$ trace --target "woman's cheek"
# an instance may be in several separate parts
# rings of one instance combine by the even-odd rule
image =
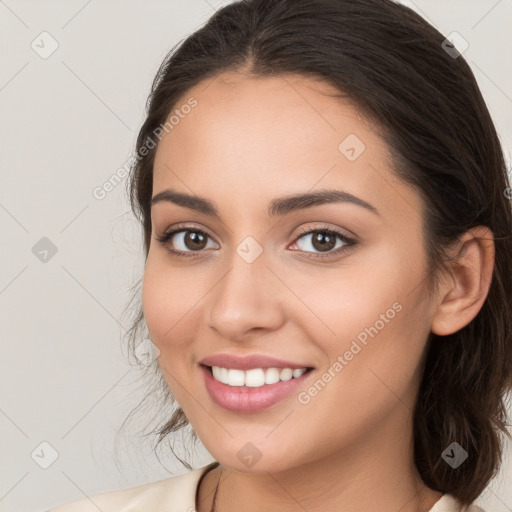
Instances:
[[[155,267],[146,267],[142,289],[142,297],[144,314],[151,340],[159,350],[158,363],[172,393],[180,394],[180,382],[184,379],[179,374],[179,369],[183,366],[180,354],[187,342],[184,331],[187,308],[184,300],[178,298],[179,289],[169,283],[169,279],[164,277]]]
[[[170,302],[168,297],[165,296],[163,284],[163,280],[158,280],[155,272],[152,271],[151,268],[146,267],[142,287],[142,297],[144,316],[153,342],[157,344],[162,340],[163,325],[167,316],[168,306]]]
[[[144,277],[142,295],[144,315],[152,342],[157,346],[161,354],[161,360],[165,360],[167,353],[172,346],[180,325],[178,319],[185,314],[184,300],[177,300],[176,293],[176,289],[155,273],[147,271]]]

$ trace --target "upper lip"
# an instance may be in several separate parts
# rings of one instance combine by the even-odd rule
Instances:
[[[217,366],[230,369],[248,370],[255,368],[289,368],[293,369],[312,368],[311,366],[283,360],[268,356],[257,354],[249,355],[241,357],[231,354],[226,353],[222,354],[217,354],[209,356],[201,360],[200,363],[207,366]]]

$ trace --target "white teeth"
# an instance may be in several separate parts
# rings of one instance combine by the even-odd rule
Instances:
[[[281,370],[280,375],[280,380],[286,381],[290,380],[293,376],[293,370],[289,368],[285,368]]]
[[[251,369],[246,371],[238,370],[245,374],[245,385],[249,387],[259,387],[265,384],[265,372],[261,368]]]
[[[266,370],[265,375],[265,384],[273,384],[279,382],[280,378],[280,373],[279,369],[275,368],[270,368]]]
[[[293,378],[297,378],[301,376],[302,374],[306,372],[306,368],[299,369],[295,369],[285,368],[285,369],[281,370],[280,377],[280,379],[285,381],[290,380],[293,376]]]
[[[301,369],[294,369],[292,373],[294,378],[297,378],[301,376],[306,370],[305,368]]]
[[[229,369],[212,365],[212,371],[214,379],[227,385],[234,386],[260,387],[264,385],[277,383],[279,381],[285,381],[299,377],[306,372],[306,368],[298,369],[285,368],[281,369],[277,368],[269,368],[265,370],[261,368],[256,368],[248,370]]]
[[[228,372],[228,383],[233,383],[230,385],[237,386],[242,386],[244,385],[245,377],[245,372],[241,370],[235,369],[229,369]]]

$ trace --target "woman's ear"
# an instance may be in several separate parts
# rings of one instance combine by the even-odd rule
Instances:
[[[452,334],[463,328],[473,320],[480,310],[488,294],[493,275],[495,251],[493,232],[487,226],[478,226],[471,229],[461,237],[456,245],[457,250],[452,260],[448,263],[451,267],[439,288],[438,303],[437,307],[432,318],[431,330],[434,334],[442,336]]]

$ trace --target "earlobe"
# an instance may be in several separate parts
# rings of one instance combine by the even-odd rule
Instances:
[[[495,253],[494,238],[493,232],[487,226],[477,226],[468,231],[460,238],[457,246],[459,250],[450,263],[451,271],[440,287],[439,298],[439,303],[432,319],[431,331],[435,334],[442,336],[454,333],[466,326],[476,317],[487,297],[492,279]]]

